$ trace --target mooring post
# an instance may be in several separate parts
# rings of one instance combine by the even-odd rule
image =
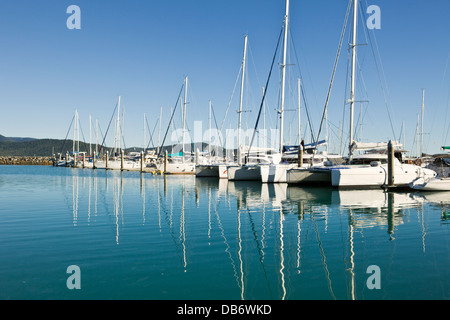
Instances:
[[[125,170],[124,169],[124,150],[121,150],[121,171]]]
[[[303,148],[300,144],[298,151],[298,166],[300,169],[303,165]]]
[[[85,153],[83,153],[83,159],[82,168],[85,168]]]
[[[109,155],[109,151],[106,151],[106,159],[105,163],[106,161],[105,166],[106,170],[108,170]]]
[[[394,174],[394,149],[391,139],[388,144],[388,186],[390,187],[394,186],[395,181]]]
[[[168,154],[167,150],[165,150],[164,165],[164,173],[168,172],[167,171],[168,159]]]
[[[141,151],[140,166],[140,172],[142,173],[144,169],[144,153],[145,152]]]

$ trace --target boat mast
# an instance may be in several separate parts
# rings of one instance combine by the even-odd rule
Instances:
[[[349,147],[349,163],[352,159],[353,155],[352,146],[354,138],[353,132],[354,120],[354,114],[355,92],[355,86],[356,80],[355,76],[356,70],[356,48],[357,32],[358,4],[358,0],[354,0],[353,25],[353,32],[351,48],[352,52],[352,68],[351,81],[350,104],[350,124]]]
[[[212,104],[210,99],[209,101],[209,135],[208,148],[208,152],[210,156],[211,154],[211,149],[212,151],[211,146],[211,114]]]
[[[184,103],[182,115],[183,120],[182,129],[182,156],[183,162],[184,164],[185,142],[185,123],[187,98],[187,92],[188,78],[186,75],[185,79],[184,98]]]
[[[301,144],[301,107],[301,80],[302,79],[298,78],[298,135],[299,147]]]
[[[146,144],[146,115],[144,112],[143,121],[143,151],[145,154]]]
[[[283,59],[281,67],[282,71],[281,96],[280,117],[280,153],[284,152],[283,151],[283,141],[284,119],[284,115],[285,93],[285,85],[286,67],[287,45],[288,32],[289,18],[289,0],[286,0],[286,12],[284,22],[284,40],[283,55]]]
[[[162,107],[160,107],[160,110],[159,125],[158,142],[157,154],[159,154],[159,150],[161,142],[161,131],[162,115]]]
[[[240,150],[241,142],[241,132],[242,114],[243,94],[244,89],[245,71],[246,65],[247,45],[247,35],[245,35],[244,38],[244,50],[242,66],[241,88],[240,95],[240,100],[238,114],[239,114],[238,119],[238,141],[237,145],[238,151],[238,163],[240,166],[241,162]]]
[[[115,130],[114,143],[114,148],[113,153],[119,152],[120,144],[120,103],[121,97],[119,96],[118,100],[117,113]]]
[[[423,156],[423,140],[424,130],[423,126],[424,114],[424,101],[425,91],[423,88],[422,93],[422,100],[421,117],[421,139],[420,154],[420,158],[424,157]]]
[[[91,113],[89,116],[89,155],[92,156],[92,149],[91,134]]]

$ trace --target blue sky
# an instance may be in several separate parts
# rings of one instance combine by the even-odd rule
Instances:
[[[244,113],[244,126],[253,127],[261,99],[261,87],[266,81],[285,10],[285,0],[193,0],[189,1],[117,0],[74,0],[12,1],[0,0],[0,135],[11,136],[64,139],[75,109],[79,112],[84,137],[88,141],[89,115],[98,121],[104,133],[120,94],[125,112],[124,136],[127,147],[143,145],[143,113],[147,114],[149,125],[152,129],[163,107],[163,131],[185,76],[189,77],[188,127],[193,127],[193,121],[208,122],[208,102],[211,98],[218,122],[222,121],[232,94],[242,60],[244,34],[248,34],[249,44],[248,69],[244,103],[244,109],[253,111]],[[358,99],[371,101],[363,104],[364,115],[362,141],[386,141],[394,138],[387,112],[388,107],[397,140],[404,121],[406,130],[406,148],[411,150],[422,100],[422,88],[425,89],[425,152],[438,152],[441,145],[450,143],[446,133],[450,117],[447,113],[450,87],[450,76],[447,67],[450,50],[448,13],[450,9],[450,2],[440,0],[420,1],[361,0],[362,6],[377,5],[381,11],[381,29],[370,31],[376,38],[381,59],[377,62],[384,72],[380,81],[370,45],[358,46]],[[344,0],[327,0],[319,1],[291,0],[290,30],[296,51],[290,46],[288,77],[287,109],[296,108],[296,81],[300,70],[313,127],[317,131],[322,113],[348,2]],[[348,36],[346,35],[329,105],[330,143],[338,143],[337,130],[342,119],[344,127],[348,126],[348,115],[343,113],[346,94]],[[267,94],[267,126],[277,127],[275,109],[278,105],[279,69],[277,64]],[[81,30],[70,30],[66,27],[67,7],[73,4],[81,8]],[[291,126],[292,136],[286,142],[296,143],[297,117],[293,112],[286,112],[285,136]],[[233,97],[225,128],[237,126],[238,88]],[[359,44],[368,43],[363,31],[359,29]],[[181,127],[181,114],[176,114],[176,126]],[[360,110],[359,103],[354,114],[357,121]],[[306,115],[303,109],[302,118],[306,127]],[[107,140],[111,144],[112,132]],[[386,103],[380,83],[386,95]]]

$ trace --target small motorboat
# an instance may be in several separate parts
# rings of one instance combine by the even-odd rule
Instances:
[[[419,177],[410,183],[410,188],[415,189],[413,190],[428,191],[450,191],[450,178],[439,177],[435,177],[428,179],[422,178],[424,177]]]

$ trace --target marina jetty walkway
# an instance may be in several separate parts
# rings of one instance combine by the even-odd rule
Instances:
[[[52,166],[53,164],[51,157],[35,156],[0,156],[0,165],[47,165]]]

